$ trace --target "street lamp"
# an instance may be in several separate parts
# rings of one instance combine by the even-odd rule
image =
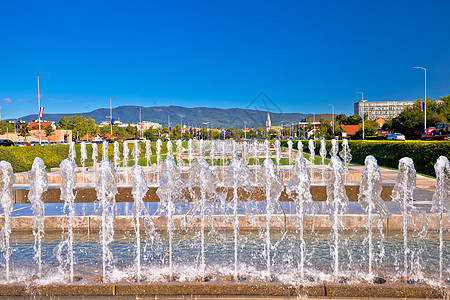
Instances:
[[[37,94],[38,102],[38,117],[39,135],[39,144],[41,145],[42,140],[41,136],[41,115],[40,98],[40,93],[39,82],[40,76],[51,75],[48,73],[42,73],[44,74],[39,74],[37,77],[37,88],[38,96]]]
[[[363,128],[362,133],[362,137],[363,141],[365,139],[365,135],[364,130],[365,132],[364,123],[364,109],[365,105],[362,105],[363,108],[362,119]],[[364,101],[363,92],[354,92],[356,93],[360,93],[362,98],[361,97],[361,101]]]
[[[335,123],[334,116],[334,105],[330,104],[329,104],[332,108],[332,127],[333,139],[334,137],[334,121]]]
[[[424,70],[424,95],[424,126],[425,132],[426,134],[427,126],[426,124],[427,120],[427,112],[426,108],[427,106],[426,89],[426,81],[427,83],[426,76],[426,68],[422,67],[412,67],[416,69],[420,69]]]

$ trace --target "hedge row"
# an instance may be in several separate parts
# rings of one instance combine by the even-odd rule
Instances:
[[[440,156],[447,156],[450,160],[450,141],[363,141],[359,140],[355,141],[349,140],[349,145],[351,152],[353,163],[364,164],[365,158],[369,155],[374,156],[377,160],[379,165],[383,167],[398,168],[398,161],[404,157],[410,157],[414,161],[417,172],[431,176],[435,176],[434,165]],[[308,144],[309,140],[302,140],[304,152],[309,153]],[[317,156],[320,148],[320,141],[315,140],[315,152]],[[328,154],[331,148],[331,140],[326,140]],[[342,141],[339,141],[339,151],[341,151]],[[287,147],[287,142],[283,141],[281,145]],[[297,140],[293,145],[294,149],[297,149]]]

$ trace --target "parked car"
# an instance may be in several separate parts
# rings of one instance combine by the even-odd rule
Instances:
[[[6,139],[0,139],[0,146],[13,146],[15,145],[14,142],[10,141],[12,140]]]
[[[387,140],[404,140],[402,141],[406,140],[406,138],[403,134],[399,133],[395,133],[391,134],[387,136]]]

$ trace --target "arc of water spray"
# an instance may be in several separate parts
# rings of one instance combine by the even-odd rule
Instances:
[[[73,282],[74,276],[74,261],[73,238],[73,224],[75,213],[75,205],[74,207],[75,196],[74,192],[75,186],[75,164],[69,159],[65,159],[60,163],[61,186],[61,193],[60,198],[64,203],[64,210],[67,214],[67,231],[65,231],[63,227],[62,239],[57,248],[57,258],[62,268],[67,263],[69,267],[69,277],[71,282]],[[64,260],[62,253],[64,247],[67,247],[67,255]]]
[[[345,190],[344,182],[342,178],[343,168],[342,162],[340,160],[337,156],[332,156],[330,163],[330,178],[328,182],[327,189],[326,211],[327,211],[332,222],[332,232],[333,244],[331,245],[332,255],[334,262],[334,275],[336,280],[339,275],[339,241],[340,237],[339,232],[339,228],[342,227],[342,222],[341,217],[346,210],[349,201]]]
[[[408,246],[408,215],[410,211],[415,209],[414,208],[412,203],[413,199],[413,192],[416,186],[416,172],[414,167],[414,163],[412,159],[408,157],[403,157],[405,158],[400,159],[398,167],[399,171],[396,180],[395,185],[393,189],[391,197],[393,202],[399,204],[402,217],[402,221],[403,225],[402,230],[403,235],[404,261],[404,269],[403,276],[406,281],[408,277],[408,255],[409,251]]]
[[[0,161],[0,189],[1,193],[0,198],[0,203],[3,210],[4,221],[3,227],[0,232],[0,250],[2,250],[5,261],[5,266],[6,280],[9,281],[10,279],[10,260],[11,252],[10,245],[11,223],[11,214],[13,210],[13,194],[12,187],[15,181],[14,173],[12,167],[10,163],[6,161]]]
[[[304,238],[304,218],[307,213],[314,214],[318,211],[318,205],[313,201],[310,189],[310,177],[306,164],[306,160],[302,157],[297,157],[295,160],[295,164],[291,171],[291,175],[290,180],[286,186],[286,191],[289,196],[292,197],[296,205],[296,211],[298,222],[298,226],[300,238],[300,257],[299,268],[301,281],[304,281],[305,273],[306,244]]]
[[[113,260],[113,255],[108,245],[113,241],[114,231],[114,219],[115,197],[117,193],[116,172],[110,161],[105,160],[100,163],[99,170],[99,180],[96,186],[97,199],[100,203],[100,208],[102,212],[102,220],[101,229],[99,233],[102,250],[103,282],[107,282],[107,268],[110,267]]]
[[[436,178],[436,183],[435,192],[433,196],[433,203],[431,211],[439,214],[439,276],[441,283],[443,280],[443,248],[444,244],[443,237],[443,216],[444,212],[450,212],[450,163],[448,158],[444,156],[440,156],[434,166],[435,170]]]
[[[261,166],[259,186],[265,190],[266,198],[266,224],[265,237],[266,241],[265,248],[266,263],[267,273],[267,279],[270,280],[271,278],[271,250],[270,227],[271,218],[274,212],[275,205],[279,199],[279,198],[284,187],[280,177],[275,173],[275,165],[271,159],[266,159]]]
[[[374,214],[379,213],[378,218],[386,218],[389,214],[388,209],[383,199],[381,198],[382,186],[381,174],[376,159],[372,156],[367,156],[365,160],[365,165],[360,182],[358,201],[361,206],[367,214],[368,220],[367,224],[368,236],[368,245],[369,249],[368,258],[368,278],[370,282],[374,277],[373,270],[374,253],[373,238],[373,228],[372,224],[375,217]]]
[[[38,277],[41,278],[42,276],[42,239],[44,235],[44,219],[45,207],[42,198],[43,193],[48,189],[48,185],[49,183],[45,169],[45,165],[42,159],[37,156],[34,161],[31,169],[29,173],[30,191],[29,189],[28,200],[31,204],[31,208],[34,214],[33,225],[33,234],[35,239],[34,248],[35,253],[34,258],[38,264]]]
[[[173,250],[172,250],[174,227],[173,220],[173,216],[175,212],[175,203],[182,203],[186,202],[183,192],[185,188],[185,184],[181,177],[180,171],[174,160],[170,158],[166,158],[161,170],[161,182],[156,192],[160,200],[158,207],[157,213],[167,213],[168,222],[167,227],[169,238],[169,279],[171,282],[173,279]]]
[[[233,199],[234,229],[234,277],[237,282],[238,278],[239,270],[238,257],[238,252],[239,230],[238,207],[238,188],[243,188],[245,189],[249,187],[250,172],[247,166],[243,162],[236,158],[232,158],[229,167],[225,176],[225,186],[233,188]]]

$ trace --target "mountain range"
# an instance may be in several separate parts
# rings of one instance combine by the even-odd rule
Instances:
[[[244,128],[244,121],[248,128],[266,127],[267,111],[235,108],[226,109],[202,107],[190,108],[174,106],[139,107],[137,106],[120,106],[112,109],[113,119],[125,123],[137,123],[141,120],[155,122],[165,126],[170,122],[171,126],[178,124],[184,124],[195,127],[226,128],[230,127],[235,128]],[[80,115],[85,117],[94,119],[97,125],[104,121],[109,121],[110,110],[106,108],[101,108],[89,112],[79,113],[72,113],[44,114],[43,120],[58,122],[64,116],[69,117],[75,115]],[[299,122],[310,114],[296,113],[276,113],[270,112],[272,126],[278,126],[283,122],[285,124]],[[37,114],[31,114],[18,119],[28,122],[37,119]]]

